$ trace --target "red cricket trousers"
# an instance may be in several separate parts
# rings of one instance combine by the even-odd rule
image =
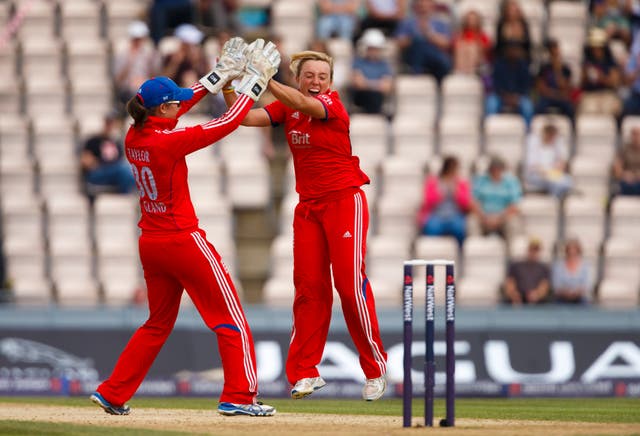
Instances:
[[[292,384],[303,378],[320,376],[317,367],[321,361],[329,329],[332,311],[333,295],[331,274],[341,301],[342,311],[350,334],[359,353],[361,366],[366,378],[377,378],[386,373],[386,356],[380,336],[373,293],[365,272],[366,237],[368,228],[368,208],[364,192],[358,188],[350,188],[336,193],[317,201],[302,201],[297,205],[294,216],[294,274],[295,296],[293,306],[293,327],[286,367],[288,380]]]
[[[182,292],[186,290],[207,326],[216,333],[224,374],[224,388],[219,401],[246,404],[253,403],[257,390],[257,377],[255,355],[252,336],[236,291],[228,272],[215,248],[205,239],[205,233],[201,230],[167,236],[141,235],[139,242],[140,255],[148,291],[150,317],[134,334],[120,356],[110,377],[96,389],[110,403],[119,406],[125,403],[134,395],[173,328],[178,313]]]

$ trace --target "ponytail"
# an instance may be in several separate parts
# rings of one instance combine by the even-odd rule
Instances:
[[[133,118],[134,122],[134,128],[142,128],[150,114],[150,111],[142,105],[136,94],[135,96],[128,101],[126,105],[126,109],[129,115]]]

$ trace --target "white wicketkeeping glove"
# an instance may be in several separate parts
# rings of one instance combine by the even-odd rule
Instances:
[[[247,47],[247,62],[244,74],[239,85],[235,88],[238,93],[244,94],[257,101],[265,91],[269,81],[278,70],[281,58],[275,44],[269,42],[265,43],[264,39],[257,39]]]
[[[223,47],[221,56],[214,68],[198,81],[213,94],[218,93],[227,82],[236,78],[244,72],[247,60],[246,56],[247,44],[241,37],[233,37],[226,42]]]

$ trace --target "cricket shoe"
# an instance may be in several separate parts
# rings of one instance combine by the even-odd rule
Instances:
[[[129,415],[131,410],[129,406],[125,404],[119,407],[113,405],[106,400],[102,396],[99,392],[95,392],[90,396],[90,400],[99,406],[107,413],[113,415]]]
[[[251,404],[239,404],[227,402],[221,402],[218,406],[218,413],[228,416],[244,415],[249,416],[272,416],[276,414],[276,410],[274,407],[263,404],[259,402]]]
[[[382,397],[386,389],[387,384],[385,376],[380,377],[366,380],[362,393],[363,399],[367,401],[374,401]]]
[[[315,377],[311,378],[304,378],[297,381],[291,391],[291,397],[294,399],[300,399],[305,397],[311,394],[315,391],[320,389],[326,385],[326,382],[320,377]]]

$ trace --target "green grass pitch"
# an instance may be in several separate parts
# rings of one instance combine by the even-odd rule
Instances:
[[[476,419],[521,420],[595,423],[617,423],[640,424],[640,399],[629,398],[529,399],[465,399],[456,400],[456,418]],[[385,399],[370,403],[357,400],[307,399],[296,401],[288,399],[272,399],[264,398],[264,402],[276,407],[279,413],[348,414],[357,415],[402,416],[402,403],[400,399]],[[71,435],[96,434],[97,428],[80,425],[28,422],[21,422],[13,420],[0,421],[0,435],[34,435],[38,434]],[[216,399],[172,398],[134,398],[128,403],[134,410],[138,408],[160,408],[210,410],[215,413]],[[81,397],[63,398],[23,397],[0,397],[0,402],[31,404],[40,404],[85,407],[96,407],[87,398]],[[111,428],[106,430],[110,436],[123,435],[174,435],[182,433],[169,431],[161,432],[148,430]],[[413,418],[423,417],[423,401],[416,398],[413,403]],[[444,416],[444,400],[438,399],[435,404],[435,416]]]

